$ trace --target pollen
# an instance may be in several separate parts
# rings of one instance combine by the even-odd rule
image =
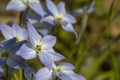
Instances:
[[[55,69],[52,70],[57,73],[61,73],[62,72],[62,68],[58,67]]]
[[[2,55],[2,57],[7,57],[5,58],[9,57],[9,56],[8,52],[3,52]]]
[[[55,19],[56,22],[61,23],[63,21],[63,17],[61,16],[56,16]]]
[[[55,71],[58,72],[62,72],[61,68],[59,68]]]
[[[39,51],[41,51],[41,45],[36,45],[35,50],[38,54]]]
[[[18,37],[16,37],[16,42],[19,42],[20,41]]]

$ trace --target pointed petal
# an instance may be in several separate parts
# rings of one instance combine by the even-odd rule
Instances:
[[[72,80],[71,77],[66,74],[62,73],[61,73],[57,76],[62,80]]]
[[[7,38],[7,40],[13,37],[12,32],[12,28],[9,26],[5,24],[0,24],[0,29],[2,33],[6,40]]]
[[[69,23],[76,23],[77,22],[75,18],[71,15],[69,14],[65,14],[64,17],[65,17],[65,21]]]
[[[69,32],[73,32],[75,35],[77,39],[78,36],[72,25],[73,24],[67,23],[69,24],[62,24],[62,28],[67,31]]]
[[[20,28],[20,26],[18,24],[14,23],[13,22],[12,30],[13,36],[18,38],[20,40],[18,41],[27,40],[28,36],[27,31],[25,28]]]
[[[40,52],[42,53],[39,53],[39,58],[42,63],[43,64],[49,69],[51,69],[53,62],[50,55],[44,52]]]
[[[20,56],[15,55],[11,56],[11,57],[7,59],[7,65],[13,68],[24,68],[22,69],[27,68],[27,63],[26,65],[24,58],[23,60]]]
[[[44,49],[48,49],[51,48],[55,45],[56,41],[56,37],[55,36],[47,35],[44,37],[43,38],[41,41],[43,50]]]
[[[36,57],[37,55],[35,51],[24,44],[23,44],[17,53],[17,55],[18,55],[25,59],[32,59]]]
[[[58,11],[56,5],[50,0],[46,0],[47,7],[50,12],[55,16],[57,13],[58,15]]]
[[[64,2],[60,2],[57,6],[57,9],[60,11],[58,12],[64,15],[66,12],[65,7],[65,3]]]
[[[7,50],[9,50],[10,54],[15,54],[20,48],[23,44],[27,42],[26,40],[18,42],[14,44],[12,44],[12,46]]]
[[[12,30],[13,34],[14,35],[21,34],[19,32],[21,31],[18,31],[22,29],[17,25],[19,24],[13,23],[12,28],[13,26],[13,32]]]
[[[64,59],[66,58],[62,55],[56,52],[52,49],[51,49],[47,50],[47,51],[52,58],[53,61],[59,61]]]
[[[11,0],[8,4],[6,10],[12,10],[19,11],[23,11],[27,8],[27,4],[26,6],[21,0]]]
[[[60,63],[59,67],[60,66],[63,67],[64,70],[73,70],[75,68],[71,63],[64,62]]]
[[[42,17],[41,22],[45,22],[50,24],[55,25],[54,18],[53,16],[48,16],[43,18]]]
[[[32,46],[35,46],[38,42],[39,44],[40,39],[41,41],[42,36],[38,34],[33,25],[28,22],[27,24],[28,30],[28,35],[29,35]]]
[[[43,8],[42,7],[41,3],[38,1],[39,2],[30,3],[29,6],[37,13],[41,16],[44,17],[45,13],[46,14]]]
[[[44,80],[53,80],[52,75],[52,74],[47,68],[43,68],[39,70],[36,74],[36,80],[41,80],[39,79]]]
[[[3,45],[5,50],[8,50],[12,45],[16,43],[16,39],[15,38],[11,38],[13,39],[10,39],[4,42]]]
[[[67,73],[72,79],[73,80],[87,80],[82,76],[80,75],[75,73],[72,71],[71,71]]]

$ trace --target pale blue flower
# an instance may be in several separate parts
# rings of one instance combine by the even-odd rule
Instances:
[[[41,18],[41,22],[47,22],[53,25],[60,24],[64,30],[68,31],[69,32],[74,32],[76,35],[76,33],[72,25],[74,23],[76,23],[76,19],[71,15],[66,12],[65,7],[65,3],[64,2],[60,2],[57,6],[50,0],[46,0],[48,10],[52,13],[42,19]]]
[[[27,40],[28,38],[27,30],[24,28],[19,27],[17,24],[13,23],[12,27],[9,26],[5,24],[0,24],[0,29],[6,41],[7,40],[8,40],[12,38],[16,37],[16,42],[22,41],[23,40]]]
[[[57,67],[55,64],[53,65],[51,70],[50,70],[47,68],[43,68],[38,71],[35,76],[36,78],[36,80],[53,80],[57,77],[61,79],[62,80],[85,80],[85,78],[80,75],[77,74],[73,72],[74,66],[72,64],[64,62],[65,63],[60,63]]]
[[[16,68],[26,68],[27,67],[24,58],[23,60],[20,56],[16,55],[17,50],[18,51],[22,44],[24,44],[26,41],[17,42],[16,44],[16,39],[14,38],[9,40],[8,40],[1,44],[0,47],[0,66],[7,64],[9,67]]]
[[[81,8],[77,9],[73,11],[73,15],[80,16],[87,14],[89,14],[93,12],[94,10],[95,12],[95,7],[94,6],[95,0],[91,0],[91,3],[86,5]]]
[[[42,7],[42,6],[39,0],[11,0],[8,4],[6,9],[9,10],[22,11],[26,10],[28,7],[32,8],[34,11],[38,13],[42,16],[44,16],[46,14]]]
[[[55,45],[56,41],[56,37],[49,35],[47,35],[42,38],[43,37],[39,34],[37,32],[33,26],[32,24],[28,23],[27,23],[29,38],[30,38],[31,46],[26,46],[28,45],[23,44],[19,51],[16,53],[25,59],[31,59],[36,57],[39,56],[40,61],[47,67],[50,69],[54,61],[58,61],[64,59],[65,57],[60,54],[57,53],[51,48]]]

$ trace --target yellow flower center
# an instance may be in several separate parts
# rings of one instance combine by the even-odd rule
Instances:
[[[16,42],[19,42],[20,40],[17,36],[16,38]]]
[[[61,73],[62,72],[62,68],[60,67],[56,67],[58,68],[53,68],[53,72],[57,73]]]
[[[2,57],[8,57],[9,56],[8,51],[7,53],[6,51],[2,53]]]
[[[36,45],[35,50],[37,53],[41,51],[41,45]]]
[[[60,68],[56,69],[56,72],[62,72],[62,70],[63,69]]]
[[[57,16],[54,18],[56,22],[61,23],[63,21],[63,17],[59,15],[60,16]]]

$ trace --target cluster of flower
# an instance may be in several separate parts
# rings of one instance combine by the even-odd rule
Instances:
[[[1,33],[2,33],[5,39],[0,45],[0,66],[2,66],[6,64],[9,67],[17,69],[24,69],[24,76],[25,76],[27,80],[54,80],[56,77],[61,79],[62,80],[85,80],[85,78],[73,72],[74,67],[71,63],[63,62],[56,66],[55,62],[58,61],[65,59],[65,57],[59,53],[55,52],[53,48],[56,42],[56,37],[51,35],[48,35],[52,27],[53,26],[58,24],[62,26],[63,29],[69,32],[72,32],[77,36],[76,32],[71,24],[76,23],[76,19],[70,14],[67,13],[65,9],[65,4],[64,2],[60,2],[57,6],[50,0],[46,0],[46,3],[47,9],[43,7],[39,0],[11,0],[7,6],[7,10],[23,11],[27,11],[28,8],[31,8],[35,13],[33,14],[29,12],[25,15],[26,20],[27,20],[26,24],[27,28],[22,28],[17,24],[13,22],[12,23],[12,27],[8,25],[4,24],[1,23],[0,26]],[[35,71],[26,64],[26,60],[32,59],[38,57],[41,62],[45,67],[40,69],[36,74]],[[33,24],[38,23],[39,21],[39,24],[49,24],[49,26],[45,27],[43,25],[44,29],[37,30],[33,25]],[[2,76],[4,72],[0,67],[0,75]],[[81,9],[76,11],[72,14],[76,13],[80,13],[78,12],[82,10]],[[43,35],[41,35],[37,32],[39,32]],[[90,9],[89,12],[91,11]]]

